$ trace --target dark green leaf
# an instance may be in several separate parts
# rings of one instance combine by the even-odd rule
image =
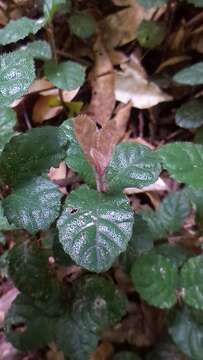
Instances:
[[[163,256],[169,259],[178,267],[180,267],[187,259],[187,258],[191,256],[191,254],[187,249],[182,246],[175,244],[165,243],[167,244],[162,244],[153,248],[150,252],[151,253],[158,254]]]
[[[184,128],[189,129],[196,128],[200,127],[203,123],[203,102],[202,100],[194,99],[185,104],[184,104],[177,110],[175,120],[176,118],[176,124],[181,127]]]
[[[1,45],[5,45],[16,42],[23,39],[30,34],[35,34],[44,26],[45,22],[43,18],[36,20],[30,19],[26,17],[22,17],[16,20],[12,20],[2,29],[0,29],[0,43]]]
[[[38,40],[39,41],[34,41],[29,43],[25,46],[21,47],[19,51],[21,51],[25,52],[27,56],[30,56],[37,59],[45,61],[45,60],[49,60],[52,58],[52,54],[50,45],[46,41]]]
[[[34,233],[40,230],[44,230],[48,229],[51,224],[55,221],[59,214],[61,205],[61,201],[62,193],[59,191],[57,186],[50,181],[42,177],[37,177],[16,188],[3,202],[3,207],[7,218],[10,223],[15,225],[16,227],[24,229],[31,233]]]
[[[23,56],[22,52],[17,50],[17,51],[6,54],[0,56],[0,106],[6,106],[10,104],[15,100],[24,95],[29,87],[32,83],[35,78],[35,70],[34,65],[33,58],[25,55]]]
[[[75,35],[79,37],[79,38],[86,39],[93,35],[96,31],[96,24],[93,17],[88,14],[83,13],[85,12],[81,12],[71,16],[68,21],[70,28],[71,32]]]
[[[133,213],[125,196],[121,195],[114,197],[91,190],[87,186],[82,186],[70,194],[66,201],[65,208],[58,222],[59,235],[59,239],[62,244],[64,249],[77,264],[91,271],[99,272],[108,270],[112,265],[117,256],[122,252],[125,251],[132,232],[133,220]]]
[[[128,142],[117,145],[113,154],[112,159],[109,164],[106,171],[106,179],[109,191],[117,192],[121,190],[126,187],[134,187],[141,188],[145,186],[149,185],[155,182],[159,175],[161,169],[158,157],[156,153],[145,146],[140,144],[130,143],[126,143]]]
[[[143,218],[141,213],[139,213],[135,215],[133,229],[132,237],[130,241],[128,246],[131,248],[131,252],[133,252],[139,254],[146,251],[151,249],[153,246],[153,241],[156,240],[156,235],[154,236],[153,232],[148,223]]]
[[[187,261],[183,267],[181,271],[181,278],[182,296],[184,300],[184,302],[191,306],[192,307],[203,310],[203,284],[202,280],[203,272],[203,259],[202,255],[191,258]]]
[[[6,316],[5,323],[5,333],[8,341],[18,349],[25,352],[34,350],[42,348],[50,342],[54,340],[54,334],[55,320],[48,318],[44,315],[36,308],[31,300],[27,297],[20,293],[12,304]]]
[[[71,61],[67,61],[59,64],[57,64],[49,62],[45,63],[44,69],[47,79],[51,82],[56,86],[61,89],[69,90],[73,90],[83,85],[85,78],[85,68],[79,64],[75,62]]]
[[[16,120],[16,115],[14,111],[12,109],[8,108],[1,108],[0,111],[0,153],[1,153],[6,143],[16,134],[13,128],[15,126]]]
[[[197,130],[195,133],[194,142],[198,144],[203,144],[203,126],[198,129]]]
[[[54,241],[53,244],[53,256],[55,260],[58,265],[66,267],[69,266],[73,265],[74,263],[73,261],[68,254],[66,254],[60,242],[59,243],[58,235],[55,235]]]
[[[194,144],[189,142],[178,142],[174,143],[161,146],[158,152],[163,163],[163,166],[175,180],[191,185],[195,187],[203,188],[203,146],[198,144]]]
[[[161,255],[151,254],[147,254],[138,258],[135,262],[132,269],[132,278],[135,288],[143,299],[152,305],[161,308],[169,308],[173,306],[176,302],[176,296],[175,289],[177,278],[177,270],[176,266],[173,261]]]
[[[113,360],[140,360],[140,357],[136,354],[132,352],[127,351],[124,351],[120,352],[115,355],[114,354]]]
[[[202,223],[203,211],[203,190],[197,189],[190,187],[188,187],[184,189],[185,194],[188,198],[194,208],[196,212],[196,220],[198,223]]]
[[[187,355],[190,359],[197,360],[202,360],[203,346],[203,325],[196,323],[187,309],[176,310],[175,316],[171,322],[169,328],[169,332],[174,342],[181,351]]]
[[[71,119],[64,121],[61,127],[64,131],[66,135],[69,142],[69,146],[67,150],[66,155],[65,161],[68,167],[72,169],[75,172],[79,174],[81,178],[85,181],[85,183],[93,187],[96,187],[95,176],[93,168],[87,160],[76,138],[74,133],[73,122]]]
[[[14,227],[8,223],[8,221],[6,217],[5,218],[4,210],[2,205],[2,201],[0,201],[0,231],[8,231],[13,229]]]
[[[200,62],[185,68],[177,73],[175,75],[173,78],[174,81],[180,84],[188,85],[192,85],[192,86],[196,85],[200,85],[203,84],[203,62]]]
[[[27,133],[19,135],[11,139],[11,140],[5,147],[0,159],[1,173],[1,177],[4,182],[12,186],[15,186],[35,176],[40,175],[52,166],[57,166],[61,160],[63,160],[65,156],[65,149],[67,141],[64,132],[59,128],[48,126],[47,127],[31,129]]]
[[[142,47],[152,49],[160,45],[162,42],[164,38],[165,34],[165,29],[160,25],[154,21],[150,21],[144,20],[138,29],[136,36],[139,43]]]

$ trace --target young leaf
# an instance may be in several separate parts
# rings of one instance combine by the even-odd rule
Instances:
[[[6,337],[9,342],[18,349],[25,352],[36,350],[44,347],[50,342],[54,340],[54,335],[55,319],[47,317],[37,309],[31,299],[23,294],[19,294],[12,304],[6,316],[4,326]]]
[[[21,47],[19,51],[25,52],[27,56],[31,56],[32,57],[43,61],[48,60],[49,60],[52,58],[52,54],[50,44],[45,41],[39,40],[28,43],[26,46]]]
[[[15,131],[13,129],[14,125],[15,127],[16,120],[16,116],[15,112],[12,109],[4,107],[0,109],[0,153],[1,153],[4,147],[9,140],[15,135]]]
[[[85,39],[86,39],[92,36],[96,31],[96,24],[93,17],[88,14],[83,13],[85,12],[81,12],[70,16],[70,18],[68,20],[69,25],[72,33],[80,38]]]
[[[5,45],[16,42],[23,39],[30,34],[35,34],[44,26],[45,22],[43,18],[36,20],[30,19],[26,17],[22,17],[16,20],[12,20],[2,29],[0,29],[0,45]]]
[[[177,143],[168,144],[164,145],[159,148],[158,153],[163,162],[163,166],[175,180],[191,185],[195,187],[203,188],[203,146],[198,144],[194,144],[189,142],[175,142]]]
[[[45,75],[49,81],[59,88],[61,89],[70,90],[68,91],[73,90],[83,85],[85,78],[85,68],[79,64],[75,62],[71,61],[68,61],[57,64],[49,62],[45,63],[44,69],[45,73]]]
[[[199,85],[203,84],[203,62],[200,62],[185,68],[174,75],[173,80],[177,83],[185,85],[190,85],[194,86],[195,85]]]
[[[166,0],[138,0],[139,4],[145,7],[146,8],[155,8],[160,6],[166,3],[168,1]]]
[[[155,48],[161,44],[164,38],[165,34],[165,29],[160,25],[154,21],[149,21],[143,20],[143,21],[138,29],[137,34],[137,39],[139,43],[142,47],[151,49]]]
[[[52,166],[56,166],[65,158],[65,149],[67,142],[64,132],[60,128],[48,126],[47,127],[31,129],[27,133],[19,135],[11,139],[11,140],[6,146],[0,158],[1,178],[4,182],[13,187],[36,176],[40,175]]]
[[[6,54],[0,56],[0,106],[6,106],[26,93],[27,90],[32,83],[35,78],[35,70],[34,65],[33,58],[22,54],[22,52],[17,50],[17,51]]]
[[[132,352],[127,351],[124,351],[120,352],[115,354],[117,355],[114,355],[113,360],[140,360],[140,357],[136,354]]]
[[[177,110],[175,119],[177,125],[183,128],[190,129],[196,128],[200,127],[203,123],[203,101],[199,99],[194,99],[188,102],[189,103],[184,104]]]
[[[125,250],[130,239],[132,231],[133,221],[133,213],[129,205],[126,197],[122,195],[115,196],[99,193],[85,186],[81,186],[80,188],[70,194],[66,201],[64,210],[58,221],[59,239],[62,244],[64,249],[77,264],[91,271],[100,272],[108,270],[111,266],[118,255]]]
[[[177,269],[175,264],[169,259],[161,255],[151,254],[149,253],[138,258],[135,262],[132,269],[132,278],[135,288],[143,299],[150,304],[157,307],[162,308],[171,308],[176,302],[176,295],[175,290],[177,278]]]
[[[31,233],[34,233],[40,230],[46,230],[55,220],[58,217],[60,210],[62,193],[58,189],[56,185],[50,181],[42,177],[36,177],[20,186],[15,189],[3,202],[3,207],[7,218],[10,224],[11,223],[17,226],[16,227],[24,229]]]
[[[203,259],[202,255],[191,258],[187,261],[181,270],[181,283],[182,291],[184,302],[191,306],[192,307],[203,310],[203,286],[202,282],[203,264]]]
[[[134,187],[141,188],[150,184],[154,183],[157,179],[161,170],[160,163],[157,154],[144,145],[127,142],[117,145],[114,151],[112,158],[106,171],[106,180],[109,191],[113,192],[117,192],[122,190],[126,187]]]
[[[171,322],[169,326],[169,333],[171,336],[173,341],[182,352],[186,354],[189,358],[197,360],[202,360],[203,346],[203,326],[195,322],[190,313],[188,309],[182,309],[176,311],[175,315]]]
[[[96,187],[95,176],[94,171],[92,167],[85,157],[85,156],[75,136],[74,131],[73,122],[70,118],[69,120],[64,121],[61,127],[64,131],[67,137],[69,144],[69,146],[66,153],[65,161],[68,167],[71,168],[74,172],[78,173],[81,178],[89,185],[93,187]]]

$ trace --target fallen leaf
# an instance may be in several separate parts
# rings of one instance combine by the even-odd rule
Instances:
[[[3,325],[4,319],[6,314],[12,303],[15,299],[19,292],[16,288],[13,288],[7,292],[1,297],[0,302],[0,327],[4,326]]]
[[[110,58],[102,43],[99,37],[96,42],[94,47],[95,59],[95,64],[93,69],[90,74],[90,81],[92,89],[92,95],[91,100],[86,112],[96,123],[103,124],[111,118],[112,113],[115,106],[114,81],[115,81],[114,76],[113,66],[111,62]]]
[[[141,188],[143,189],[133,188],[126,188],[124,189],[124,193],[128,195],[136,194],[145,192],[149,192],[153,191],[157,192],[162,191],[169,191],[169,189],[166,183],[159,177],[157,181],[155,183],[148,186]]]
[[[135,1],[133,1],[132,5],[127,8],[108,16],[99,23],[100,32],[104,43],[107,48],[110,49],[120,46],[124,45],[136,38],[136,31],[138,30],[139,26],[144,19],[147,20],[151,19],[155,9],[146,9],[140,5]],[[129,3],[129,1],[125,1],[125,3]]]
[[[113,354],[113,347],[111,343],[107,342],[102,342],[97,348],[97,350],[90,356],[90,360],[107,360],[111,358]]]
[[[130,100],[132,101],[134,107],[141,109],[147,109],[160,103],[166,101],[172,100],[172,97],[165,93],[154,83],[148,80],[144,70],[138,59],[133,55],[130,62],[126,64],[121,65],[122,71],[116,72],[116,78],[115,91],[116,99],[121,102],[126,103]]]
[[[27,92],[29,94],[36,92],[41,92],[42,95],[43,91],[43,90],[47,90],[54,87],[54,85],[45,78],[40,78],[42,79],[36,79],[29,88]],[[47,92],[45,92],[46,94],[47,96]]]
[[[62,106],[50,106],[50,103],[53,98],[52,96],[40,96],[36,102],[33,108],[32,119],[34,123],[41,123],[50,119],[58,115],[62,110],[63,109]]]
[[[125,135],[126,130],[130,115],[130,114],[132,107],[132,102],[130,101],[126,104],[120,104],[117,106],[115,115],[113,119],[115,123],[116,127],[116,143],[118,143]]]

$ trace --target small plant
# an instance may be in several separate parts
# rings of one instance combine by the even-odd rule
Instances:
[[[74,105],[64,99],[64,91],[73,91],[84,84],[86,77],[86,67],[71,59],[59,61],[53,41],[53,17],[57,14],[66,14],[70,33],[77,39],[87,40],[97,32],[96,22],[90,14],[73,6],[69,0],[44,0],[40,18],[35,20],[24,17],[9,22],[0,32],[0,45],[9,46],[41,31],[47,31],[52,41],[38,40],[30,42],[0,56],[0,183],[1,187],[0,218],[1,243],[4,244],[5,236],[12,237],[14,243],[4,255],[6,272],[19,292],[5,318],[4,329],[7,340],[22,352],[36,351],[48,346],[62,352],[65,358],[73,360],[87,360],[96,349],[107,330],[112,329],[127,316],[131,300],[135,300],[140,304],[161,313],[164,320],[159,335],[166,328],[164,341],[146,354],[136,348],[125,349],[125,342],[113,359],[172,359],[168,348],[173,347],[172,353],[179,354],[179,350],[192,360],[202,360],[203,342],[203,269],[202,244],[203,186],[203,145],[189,141],[178,141],[151,148],[136,141],[121,141],[115,116],[105,122],[95,120],[91,113],[80,112],[80,105],[77,101]],[[15,127],[17,114],[13,109],[18,99],[29,97],[29,89],[37,77],[35,69],[35,59],[40,62],[40,70],[58,94],[54,99],[54,106],[63,106],[69,118],[59,117],[55,123],[46,123],[40,126]],[[163,170],[176,185],[176,191],[170,191],[155,208],[133,206],[132,189],[140,190],[156,183]],[[180,106],[175,115],[175,124],[186,129],[197,128],[202,125],[202,101],[198,98]],[[203,61],[175,73],[173,79],[175,83],[192,86],[203,84]],[[151,41],[150,27],[161,33],[162,27],[155,22],[145,20],[138,31],[138,41],[143,48],[155,49],[163,40],[166,32],[160,34],[160,39]],[[195,231],[180,233],[183,226],[193,213]],[[54,177],[51,171],[58,171],[61,166],[66,173],[63,180]],[[122,276],[128,281],[130,290],[123,291]],[[141,5],[151,7],[153,2],[141,0]],[[120,284],[117,276],[118,268],[122,273]],[[67,168],[74,181],[68,182]],[[162,5],[166,1],[158,0],[156,6]],[[198,6],[201,1],[188,1]],[[187,247],[187,241],[193,244]]]

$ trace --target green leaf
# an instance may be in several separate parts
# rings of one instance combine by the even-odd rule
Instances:
[[[188,3],[192,4],[197,7],[203,7],[203,0],[187,0]]]
[[[19,135],[11,139],[11,140],[5,147],[0,159],[1,175],[1,179],[7,184],[14,187],[36,176],[40,175],[52,166],[56,166],[64,159],[67,140],[64,133],[61,129],[56,127],[46,126],[46,127],[31,129],[27,133]]]
[[[68,167],[72,169],[74,172],[78,173],[81,178],[85,181],[85,183],[95,188],[96,186],[95,176],[93,168],[87,160],[82,150],[82,149],[77,140],[74,133],[73,122],[71,119],[67,119],[69,120],[64,121],[61,127],[64,131],[67,137],[69,144],[69,146],[67,150],[66,155],[65,161]]]
[[[54,333],[55,319],[48,318],[37,309],[29,298],[20,293],[12,304],[6,316],[5,321],[4,327],[7,340],[14,346],[18,349],[25,352],[30,351],[36,350],[42,348],[52,341],[54,340]]]
[[[203,271],[203,259],[202,255],[191,258],[187,261],[183,267],[181,271],[181,278],[182,296],[184,300],[184,302],[191,306],[192,307],[203,310],[203,285],[202,281]]]
[[[190,213],[191,211],[191,207],[187,197],[184,192],[180,191],[176,191],[178,192],[172,192],[167,195],[161,203],[157,214],[166,232],[170,232],[172,233],[177,231],[180,230],[184,222]]]
[[[66,201],[64,210],[58,221],[59,239],[62,244],[64,249],[77,264],[91,271],[100,272],[108,270],[112,265],[116,258],[121,252],[125,251],[132,232],[133,220],[133,213],[128,203],[127,199],[124,195],[112,196],[91,190],[87,186],[82,186],[70,194]]]
[[[127,142],[126,143],[122,143],[116,146],[111,160],[107,168],[106,173],[106,179],[109,191],[116,192],[120,191],[127,187],[134,187],[141,188],[148,185],[154,183],[157,179],[161,170],[159,160],[157,154],[144,145]]]
[[[8,231],[13,229],[14,227],[8,223],[8,221],[6,217],[5,218],[4,210],[2,205],[2,201],[0,201],[0,231]]]
[[[67,61],[59,64],[57,64],[50,62],[45,63],[44,69],[45,73],[45,75],[49,81],[53,83],[56,86],[61,89],[69,90],[73,90],[83,85],[85,78],[85,68],[79,64],[75,62],[71,61]]]
[[[142,47],[151,49],[155,48],[161,44],[165,36],[165,28],[154,21],[151,21],[143,20],[137,31],[136,37],[139,43]]]
[[[180,267],[191,255],[191,254],[187,249],[182,246],[175,244],[166,243],[155,247],[150,251],[150,253],[157,254],[161,255],[171,260],[176,266],[176,267]]]
[[[177,83],[186,85],[190,85],[194,86],[195,85],[199,85],[203,84],[203,62],[200,62],[185,68],[174,75],[173,80]]]
[[[177,269],[175,264],[169,259],[161,255],[151,254],[149,253],[138,258],[134,264],[132,270],[132,278],[135,288],[143,299],[150,304],[157,307],[162,308],[171,308],[176,302],[176,296],[175,289],[177,278]]]
[[[114,325],[125,315],[127,302],[126,299],[115,286],[112,282],[104,278],[96,276],[86,276],[79,280],[74,288],[74,292],[75,294],[71,308],[66,316],[61,318],[57,326],[56,339],[59,349],[63,351],[66,356],[71,356],[71,359],[76,360],[84,360],[88,359],[90,354],[95,350],[99,339],[98,335],[102,333],[107,327]]]
[[[195,322],[190,313],[188,309],[182,309],[176,311],[175,315],[169,326],[169,332],[174,342],[180,350],[184,353],[190,358],[194,360],[202,360],[203,346],[203,326]]]
[[[85,39],[86,39],[92,36],[96,31],[96,24],[93,17],[88,14],[83,13],[85,12],[81,12],[71,16],[68,21],[70,29],[72,33],[80,38]]]
[[[140,357],[136,354],[132,352],[127,351],[124,351],[120,352],[115,354],[117,355],[114,355],[113,360],[140,360]]]
[[[67,315],[62,317],[57,324],[56,336],[56,340],[58,347],[65,355],[69,357],[71,353],[71,360],[87,360],[92,352],[96,351],[97,344],[99,339],[97,335],[87,328],[85,326],[81,328],[80,323],[79,325],[68,313]]]
[[[59,214],[61,205],[61,201],[62,193],[58,189],[56,185],[50,181],[42,177],[37,177],[16,188],[3,202],[3,206],[5,214],[9,222],[17,226],[16,227],[24,229],[31,233],[34,233],[40,230],[44,230],[48,229],[51,224],[55,221]]]
[[[64,7],[65,7],[67,12],[70,10],[71,5],[71,1],[69,0],[44,0],[44,14],[47,21],[51,20],[51,19],[55,14],[58,10]]]
[[[166,3],[168,1],[166,0],[138,0],[139,4],[145,7],[146,8],[153,8],[151,7],[155,8],[160,6]]]
[[[38,40],[39,41],[34,41],[29,43],[25,46],[21,47],[19,51],[25,52],[27,56],[30,56],[37,59],[44,61],[46,60],[50,60],[52,57],[52,53],[50,45],[46,41]]]
[[[93,332],[100,334],[104,331],[111,326],[115,325],[126,313],[127,299],[111,281],[101,277],[97,276],[87,276],[76,283],[74,290],[75,295],[74,300],[72,307],[72,312],[75,319],[78,323],[81,323],[81,327],[85,325],[87,327]]]
[[[189,129],[196,128],[200,127],[203,123],[203,104],[202,100],[196,99],[194,99],[183,105],[177,110],[175,119],[177,125],[183,128]]]
[[[20,19],[8,21],[10,22],[2,29],[0,29],[0,45],[6,45],[12,43],[14,43],[25,38],[26,37],[30,34],[35,34],[44,26],[45,22],[43,18],[41,18],[37,20],[30,19],[26,17],[21,17]]]
[[[142,216],[143,222],[144,220],[146,224],[147,223],[148,230],[153,238],[154,241],[164,238],[166,235],[166,230],[162,223],[162,222],[159,211],[160,210],[154,211],[151,209],[143,209],[138,213]]]
[[[159,148],[158,152],[163,163],[163,166],[176,181],[182,182],[192,186],[196,188],[203,188],[203,146],[198,144],[194,144],[189,142],[175,142],[177,143],[168,144],[164,145]]]
[[[47,252],[41,249],[37,245],[24,242],[14,246],[10,252],[9,259],[9,273],[16,287],[26,295],[31,296],[35,298],[41,297],[42,293],[49,293],[50,281],[50,276],[51,274],[48,268],[48,256]]]
[[[54,239],[53,246],[53,256],[55,260],[58,265],[66,267],[69,266],[74,265],[74,263],[73,261],[68,254],[66,254],[58,238],[58,234],[56,234]]]
[[[13,52],[6,54],[0,56],[0,106],[6,106],[10,104],[15,100],[24,95],[29,87],[32,83],[35,78],[35,70],[34,65],[33,58],[23,55],[21,51],[18,50]]]
[[[13,128],[15,126],[16,122],[16,114],[12,109],[3,107],[3,108],[0,109],[0,153],[1,153],[4,147],[9,140],[16,134]]]
[[[203,144],[203,126],[200,127],[200,129],[199,127],[195,133],[194,142],[198,144]]]
[[[188,198],[194,208],[196,212],[196,219],[197,223],[201,224],[202,223],[203,211],[203,190],[196,189],[192,187],[186,187],[184,190],[185,194]]]
[[[137,252],[135,253],[140,254],[143,252],[150,250],[153,246],[153,241],[156,240],[156,235],[154,236],[153,232],[148,223],[143,218],[141,213],[135,214],[134,221],[132,237],[130,241],[128,246],[131,248],[131,252]]]

